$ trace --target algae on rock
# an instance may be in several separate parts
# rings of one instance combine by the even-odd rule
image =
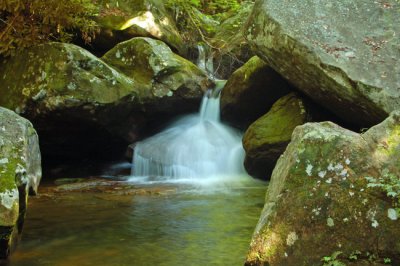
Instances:
[[[7,258],[14,247],[22,230],[27,206],[28,192],[36,194],[41,177],[41,157],[39,148],[38,137],[30,122],[11,111],[0,107],[0,259]]]
[[[400,149],[400,137],[398,133],[400,125],[400,112],[396,111],[386,120],[361,135],[340,127],[330,122],[310,123],[297,127],[293,133],[291,142],[275,167],[267,193],[265,205],[254,234],[245,265],[320,265],[322,257],[341,251],[340,260],[349,265],[363,265],[369,261],[374,265],[383,265],[385,259],[389,258],[394,265],[400,264],[400,229],[398,217],[392,214],[397,203],[380,188],[371,186],[367,177],[381,178],[385,179],[389,173],[398,179],[400,175],[399,153]],[[351,255],[356,251],[360,253],[358,261],[353,262]]]
[[[312,111],[308,102],[295,93],[290,93],[277,101],[267,113],[252,123],[243,136],[243,146],[246,152],[246,155],[244,164],[247,171],[252,176],[264,179],[269,179],[276,162],[281,154],[283,153],[291,139],[292,131],[298,126],[308,122],[312,121],[313,117]]]

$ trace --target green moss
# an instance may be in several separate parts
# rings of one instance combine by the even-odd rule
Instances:
[[[261,146],[272,143],[289,142],[293,131],[296,126],[303,124],[306,120],[306,112],[302,100],[292,93],[277,101],[272,107],[268,113],[257,120],[249,127],[244,136],[244,144],[246,148]]]
[[[0,80],[3,85],[0,89],[0,93],[6,97],[0,97],[0,105],[13,110],[18,108],[22,111],[29,105],[35,104],[37,105],[42,104],[50,109],[69,104],[81,105],[89,101],[105,104],[115,101],[130,94],[135,96],[140,87],[134,80],[128,78],[122,74],[118,73],[93,55],[83,49],[73,45],[58,43],[51,43],[40,45],[21,51],[8,61],[0,70]]]
[[[15,171],[17,167],[17,164],[21,161],[13,158],[9,158],[9,162],[6,164],[2,166],[0,166],[0,169],[6,173],[2,174],[1,173],[0,184],[0,193],[4,193],[3,192],[12,190],[17,188],[16,184]]]

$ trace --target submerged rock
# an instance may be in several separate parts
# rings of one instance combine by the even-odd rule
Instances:
[[[221,114],[223,119],[234,125],[242,128],[246,128],[253,122],[268,111],[276,100],[290,92],[290,86],[283,78],[263,61],[259,58],[255,56],[250,59],[247,63],[233,73],[224,88],[221,95]]]
[[[266,201],[262,214],[255,231],[245,265],[320,265],[323,257],[350,265],[382,265],[389,262],[393,265],[400,265],[399,187],[400,166],[399,162],[400,150],[400,112],[395,112],[380,124],[372,128],[363,134],[358,134],[340,127],[330,122],[316,123],[308,123],[295,129],[291,141],[284,154],[278,161],[273,173],[266,197]]]
[[[303,99],[296,93],[290,93],[277,101],[272,107],[270,111],[251,124],[243,136],[243,144],[246,154],[244,165],[248,173],[252,176],[263,179],[269,179],[278,158],[283,153],[291,139],[292,131],[298,126],[308,122],[312,121],[313,117],[310,104]]]
[[[185,44],[175,24],[175,22],[165,7],[165,2],[158,0],[126,0],[120,1],[110,0],[102,1],[99,15],[96,19],[100,27],[100,31],[91,43],[91,49],[98,53],[104,53],[119,43],[130,39],[134,37],[150,37],[161,40],[168,44],[169,46],[180,54],[185,55],[187,51]]]
[[[28,192],[36,193],[41,177],[41,159],[37,134],[30,122],[11,111],[0,107],[0,259],[7,258],[15,245],[22,230],[27,206]]]
[[[400,66],[399,53],[400,39],[397,34],[400,30],[399,2],[394,0],[382,1],[363,1],[341,0],[334,3],[320,0],[292,0],[286,3],[279,0],[257,0],[249,21],[246,36],[255,52],[285,78],[298,88],[317,102],[348,122],[362,126],[371,126],[381,121],[392,111],[400,108]]]
[[[155,116],[145,115],[151,102],[155,107],[152,112],[175,114],[196,110],[201,99],[202,91],[206,87],[202,82],[208,78],[204,75],[196,74],[201,71],[194,66],[187,67],[183,58],[175,61],[169,59],[161,60],[153,54],[159,50],[166,51],[163,55],[172,57],[176,56],[162,42],[150,40],[157,43],[159,47],[146,47],[138,45],[137,50],[143,48],[139,63],[142,68],[141,75],[125,75],[80,47],[71,44],[51,43],[40,45],[21,51],[15,56],[1,61],[0,80],[3,85],[0,89],[0,105],[16,111],[32,121],[40,135],[43,154],[51,158],[55,157],[69,159],[97,156],[111,156],[115,150],[123,152],[127,143],[133,142],[142,136],[151,120],[156,120]],[[173,80],[171,91],[160,90],[160,85],[151,79],[158,79],[160,83]],[[188,74],[196,77],[190,82],[185,80]],[[185,86],[174,87],[181,79]],[[180,109],[176,107],[171,111],[171,106],[185,105]],[[126,57],[126,61],[133,62],[133,58]],[[121,60],[126,56],[121,49]],[[164,119],[160,118],[156,123],[162,123]],[[151,48],[159,49],[151,52]]]

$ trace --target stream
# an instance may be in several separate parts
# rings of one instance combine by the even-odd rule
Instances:
[[[20,266],[51,265],[55,266],[82,265],[243,265],[251,237],[263,205],[266,183],[245,176],[232,183],[216,182],[211,185],[176,183],[157,183],[153,184],[131,181],[120,182],[111,189],[100,191],[98,183],[93,188],[82,192],[83,186],[78,186],[79,190],[64,191],[52,184],[42,185],[40,196],[31,197],[22,240],[7,265]]]

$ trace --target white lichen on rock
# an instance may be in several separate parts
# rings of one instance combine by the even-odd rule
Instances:
[[[0,160],[0,165],[3,164],[7,164],[9,162],[8,158],[3,158],[1,159]]]
[[[377,220],[373,220],[371,225],[372,227],[376,228],[380,225],[379,224]]]
[[[327,172],[325,171],[320,171],[319,173],[318,171],[318,175],[320,178],[324,178]]]
[[[333,227],[334,225],[334,220],[330,217],[328,217],[327,220],[327,224],[329,227]]]
[[[389,208],[387,212],[387,215],[390,220],[397,220],[398,218],[398,214],[396,210],[392,208]]]
[[[312,172],[313,166],[310,164],[309,163],[306,167],[306,172],[308,176],[312,176]]]
[[[1,205],[10,210],[13,208],[14,204],[18,204],[19,196],[17,188],[11,190],[7,190],[1,193],[0,194]]]
[[[298,240],[298,236],[297,236],[296,232],[292,231],[294,232],[290,232],[287,237],[286,242],[288,246],[290,246],[294,245],[294,243]]]

